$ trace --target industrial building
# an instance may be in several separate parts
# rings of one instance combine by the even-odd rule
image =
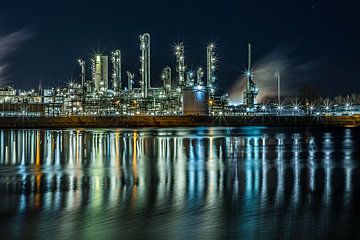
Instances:
[[[91,58],[89,65],[84,59],[79,59],[79,80],[70,82],[65,87],[45,89],[38,93],[44,108],[44,115],[52,116],[67,115],[189,115],[214,115],[218,112],[223,112],[225,106],[229,104],[227,95],[220,96],[216,95],[214,84],[216,80],[216,64],[215,45],[211,43],[207,47],[206,51],[207,57],[207,69],[198,68],[195,73],[186,67],[184,46],[182,42],[175,46],[174,57],[175,67],[165,66],[160,75],[162,86],[154,87],[151,83],[151,34],[145,33],[139,36],[140,63],[140,70],[138,74],[133,73],[129,70],[123,71],[122,66],[122,56],[120,50],[115,50],[110,53],[97,53]],[[125,79],[121,74],[126,74]],[[205,75],[207,79],[203,80]]]
[[[18,91],[11,87],[4,87],[0,89],[0,115],[55,116],[80,115],[99,116],[114,116],[121,115],[125,116],[146,115],[152,116],[193,115],[210,116],[264,114],[305,114],[309,115],[326,114],[335,111],[347,112],[353,114],[357,113],[357,107],[347,103],[346,107],[340,106],[315,107],[310,105],[305,107],[295,106],[267,106],[256,103],[256,98],[259,92],[259,88],[256,84],[252,67],[251,44],[248,45],[248,66],[245,72],[246,81],[243,96],[243,104],[238,106],[230,106],[228,94],[219,95],[214,86],[220,81],[216,75],[217,65],[216,46],[211,42],[204,50],[204,57],[206,53],[206,70],[200,67],[194,71],[187,67],[184,44],[180,42],[174,48],[174,65],[165,66],[160,74],[151,74],[151,35],[144,32],[139,38],[140,71],[136,73],[122,69],[122,54],[120,50],[115,50],[109,53],[95,53],[89,61],[79,58],[79,78],[70,82],[64,87],[34,90]],[[162,86],[151,86],[153,75],[159,75]],[[280,103],[280,94],[278,102]]]

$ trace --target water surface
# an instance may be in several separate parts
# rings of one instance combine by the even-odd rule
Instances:
[[[241,128],[111,129],[93,130],[89,129],[69,130],[0,130],[0,227],[2,239],[30,238],[45,239],[232,239],[312,239],[317,238],[360,239],[360,131],[355,129],[339,129],[333,130],[282,128],[245,127]]]

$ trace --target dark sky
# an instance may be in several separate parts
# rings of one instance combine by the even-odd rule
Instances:
[[[152,85],[160,85],[158,78],[162,67],[169,65],[173,67],[175,63],[172,49],[175,42],[184,41],[188,66],[195,68],[200,65],[205,66],[206,44],[210,41],[215,41],[220,59],[218,75],[221,89],[226,90],[232,86],[245,67],[246,61],[247,42],[252,42],[255,62],[265,57],[276,49],[292,49],[287,57],[298,64],[310,62],[319,62],[302,77],[297,76],[297,87],[309,83],[316,86],[326,95],[343,94],[360,91],[360,28],[359,7],[355,1],[299,0],[261,1],[257,0],[211,1],[194,0],[172,1],[143,1],[139,0],[101,1],[30,0],[24,1],[2,1],[0,11],[0,37],[19,30],[32,34],[31,38],[18,45],[17,50],[1,60],[0,64],[10,64],[6,73],[9,82],[18,88],[36,87],[41,80],[43,86],[61,85],[71,77],[78,77],[79,69],[76,60],[80,57],[88,59],[94,50],[109,51],[115,48],[121,48],[123,55],[123,72],[130,70],[138,76],[139,62],[139,34],[146,32],[151,33],[152,71]]]

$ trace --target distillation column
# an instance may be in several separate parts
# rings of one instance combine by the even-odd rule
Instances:
[[[207,88],[208,86],[211,94],[214,92],[214,85],[216,78],[215,74],[216,64],[215,45],[212,43],[207,46]]]
[[[103,55],[99,54],[96,54],[92,61],[92,72],[93,80],[96,92],[97,91],[104,92],[108,90],[108,56]]]
[[[81,59],[79,59],[78,62],[81,68],[81,79],[82,95],[82,102],[86,101],[85,100],[85,78],[86,74],[85,69],[86,71],[85,65],[85,61]]]
[[[197,76],[197,84],[198,86],[202,86],[203,84],[202,79],[204,75],[203,69],[200,67],[199,67],[196,72]]]
[[[178,86],[182,87],[186,85],[185,82],[185,69],[186,71],[184,60],[184,48],[183,43],[182,43],[175,45],[175,51],[176,61],[177,65],[176,70],[178,74]]]
[[[140,57],[141,63],[141,70],[140,70],[142,78],[141,82],[142,92],[142,97],[147,97],[148,95],[148,90],[150,87],[150,34],[146,33],[140,36],[140,41],[141,59]]]
[[[121,89],[121,51],[119,50],[115,50],[112,54],[111,60],[112,62],[112,80],[113,90],[117,93],[119,93]]]
[[[244,94],[244,98],[246,106],[246,111],[253,111],[253,110],[255,106],[255,99],[258,94],[258,90],[255,83],[253,79],[253,73],[251,69],[251,45],[249,42],[248,47],[248,68],[246,72],[246,88]]]
[[[132,91],[133,87],[132,88],[133,84],[134,74],[130,73],[132,72],[127,71],[128,83],[128,91]]]
[[[162,70],[161,78],[163,82],[163,86],[165,90],[167,93],[171,91],[171,68],[168,66],[166,67]]]

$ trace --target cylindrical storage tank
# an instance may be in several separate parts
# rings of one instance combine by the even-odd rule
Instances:
[[[208,105],[208,92],[206,87],[202,86],[195,86],[193,87],[184,87],[183,90],[183,114],[186,115],[207,115],[209,114]]]

